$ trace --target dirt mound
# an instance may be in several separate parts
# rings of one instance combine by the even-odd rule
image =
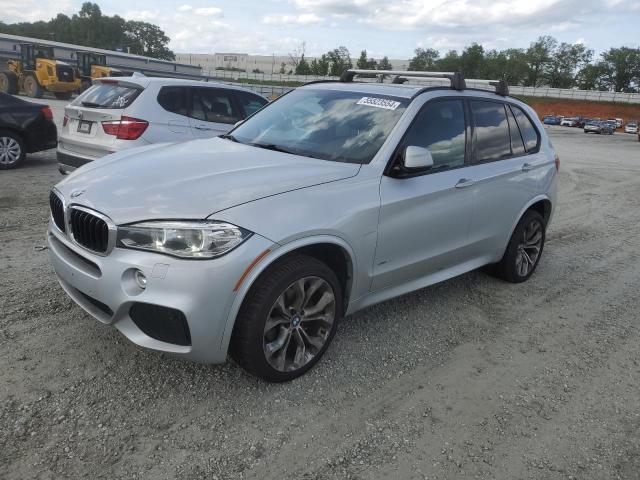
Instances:
[[[627,104],[573,100],[567,100],[551,98],[523,97],[519,97],[536,111],[541,118],[547,115],[580,116],[587,118],[599,118],[603,119],[616,118],[622,118],[626,124],[630,120],[640,120],[640,104]]]

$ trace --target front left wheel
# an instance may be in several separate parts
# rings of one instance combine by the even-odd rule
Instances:
[[[338,321],[343,317],[342,287],[335,274],[327,265],[313,257],[297,254],[278,261],[261,275],[250,290],[238,314],[231,342],[231,355],[239,365],[252,374],[267,381],[276,382],[288,381],[303,375],[317,363],[328,347],[335,333]]]

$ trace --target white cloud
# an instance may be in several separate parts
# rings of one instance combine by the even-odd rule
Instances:
[[[319,25],[325,23],[325,19],[313,13],[304,13],[299,15],[279,14],[272,14],[264,16],[262,21],[264,24],[281,25]]]
[[[154,11],[144,10],[138,11],[130,11],[126,12],[122,15],[126,20],[130,20],[150,22],[157,20],[158,16],[158,12]]]
[[[185,12],[193,10],[193,7],[187,4],[183,4],[185,5],[181,5],[178,9],[179,12]]]
[[[206,16],[216,16],[220,15],[222,12],[221,8],[215,7],[204,7],[200,8],[196,8],[194,11],[197,15]]]
[[[55,2],[45,2],[37,0],[0,0],[0,20],[6,23],[25,22],[31,22],[41,20],[47,21],[54,17],[59,13],[70,15],[81,8],[75,4],[70,0],[62,0]]]

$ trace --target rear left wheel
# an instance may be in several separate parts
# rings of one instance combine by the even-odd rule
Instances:
[[[261,276],[250,290],[237,318],[231,345],[231,354],[238,364],[254,375],[268,381],[279,382],[291,380],[302,375],[314,366],[325,352],[335,333],[338,321],[343,314],[341,285],[333,271],[326,265],[315,258],[304,255],[293,255],[278,262]]]
[[[536,211],[530,210],[523,215],[515,229],[510,240],[502,260],[495,266],[494,271],[499,278],[512,283],[520,283],[525,281],[533,274],[540,260],[544,246],[545,238],[545,225],[544,218]]]
[[[15,133],[8,131],[0,130],[0,169],[9,169],[17,167],[24,159],[26,155],[26,153],[22,139]]]

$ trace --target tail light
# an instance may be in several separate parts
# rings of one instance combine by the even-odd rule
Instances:
[[[558,155],[556,153],[555,155],[555,160],[554,158],[556,169],[556,171],[559,171],[560,165],[560,160]]]
[[[63,122],[63,127],[67,125],[69,121],[69,117],[66,115],[64,115]]]
[[[51,110],[49,106],[44,106],[41,110],[46,120],[53,120],[53,115]]]
[[[147,121],[131,117],[122,116],[120,120],[108,121],[103,121],[102,126],[105,133],[109,135],[115,135],[117,139],[128,140],[136,140],[142,135],[148,126],[148,122]]]

